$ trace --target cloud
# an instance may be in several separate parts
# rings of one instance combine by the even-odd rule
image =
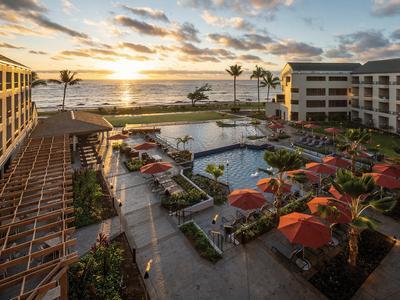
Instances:
[[[3,32],[5,36],[6,35],[11,34],[15,34],[29,36],[42,36],[42,34],[41,33],[24,26],[16,24],[2,24],[4,25],[0,25],[0,32]]]
[[[25,47],[19,46],[17,46],[3,42],[0,42],[0,48],[18,49],[25,49]]]
[[[167,23],[171,22],[170,21],[166,15],[162,10],[158,10],[147,7],[131,7],[126,5],[122,5],[123,8],[128,11],[136,15],[141,16],[145,18],[162,21]]]
[[[398,29],[394,31],[391,35],[392,38],[395,39],[400,40],[400,29]]]
[[[287,59],[300,58],[310,58],[314,59],[323,53],[323,51],[321,48],[313,46],[303,42],[292,41],[281,41],[277,43],[271,44],[267,46],[267,51],[273,55],[282,56],[286,57]]]
[[[227,27],[231,27],[238,30],[243,30],[250,31],[254,30],[254,26],[249,22],[248,22],[241,17],[236,17],[226,18],[214,15],[209,11],[205,10],[202,14],[202,17],[205,22],[211,25],[220,27],[224,28]]]
[[[384,17],[389,16],[394,16],[400,14],[400,0],[373,0],[371,13],[376,16]]]
[[[309,27],[313,29],[316,29],[322,31],[324,30],[324,28],[316,18],[308,17],[302,17],[301,20]]]
[[[246,55],[241,55],[236,59],[242,61],[246,61],[255,62],[262,61],[262,59],[258,56],[248,54]]]
[[[148,53],[155,53],[156,51],[151,49],[148,47],[144,45],[131,43],[127,42],[124,42],[120,44],[120,47],[129,49],[137,52]]]
[[[71,14],[73,10],[78,10],[72,3],[71,1],[67,0],[62,0],[63,6],[63,11],[67,14]]]
[[[193,24],[187,22],[179,26],[175,29],[168,29],[141,21],[135,20],[125,16],[119,15],[114,17],[114,22],[119,25],[127,27],[136,32],[143,34],[152,36],[167,37],[171,37],[179,41],[187,41],[200,42],[198,35],[198,31]]]
[[[121,53],[113,50],[96,48],[79,48],[81,49],[70,50],[66,50],[62,51],[52,59],[60,59],[66,57],[66,58],[81,57],[93,58],[94,59],[110,61],[115,61],[122,58],[130,60],[134,60],[141,61],[149,60],[149,58],[145,56],[135,56],[124,53]]]
[[[45,12],[48,10],[36,0],[2,0],[0,3],[1,6],[8,10],[20,11],[21,12],[28,11],[41,12]]]
[[[381,32],[373,30],[368,31],[359,31],[349,34],[343,35],[339,35],[338,38],[341,46],[350,51],[357,52],[361,52],[370,49],[384,47],[389,46],[390,42]]]
[[[49,53],[42,51],[40,51],[30,50],[29,53],[37,55],[46,55]]]
[[[221,34],[216,33],[208,35],[209,39],[217,43],[227,47],[239,50],[260,50],[265,49],[267,43],[271,43],[273,40],[268,35],[252,34],[243,35],[242,37],[238,38],[233,37],[228,34]]]
[[[344,59],[353,57],[353,55],[347,51],[344,47],[340,46],[336,48],[331,48],[327,50],[326,50],[324,55],[328,58],[335,58]]]

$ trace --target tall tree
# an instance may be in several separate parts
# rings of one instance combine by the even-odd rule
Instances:
[[[186,144],[191,140],[193,140],[193,137],[188,135],[184,135],[186,136],[176,138],[177,144],[177,149],[182,142],[183,145],[183,150],[186,150]]]
[[[268,165],[278,170],[276,184],[278,185],[275,197],[274,205],[276,209],[277,215],[279,218],[279,212],[281,205],[282,187],[284,183],[283,177],[285,172],[294,170],[298,169],[304,165],[304,162],[299,152],[295,151],[295,152],[284,149],[280,149],[274,152],[270,151],[266,151],[264,155],[264,159]]]
[[[264,76],[265,72],[262,67],[260,67],[256,65],[255,68],[255,69],[250,77],[250,79],[256,78],[257,80],[257,93],[258,107],[258,111],[260,111],[260,78],[262,78]]]
[[[32,78],[31,87],[34,88],[38,86],[43,86],[47,85],[47,82],[44,80],[40,79],[37,73],[36,72],[32,72],[32,75],[31,73]]]
[[[267,101],[269,100],[270,88],[275,89],[280,83],[279,77],[274,76],[272,72],[268,71],[264,71],[263,79],[260,84],[261,84],[261,87],[266,87],[267,89]]]
[[[205,172],[206,172],[213,176],[215,182],[214,183],[214,187],[217,187],[219,177],[223,176],[224,172],[224,165],[221,164],[217,166],[215,163],[211,163],[213,164],[208,164],[205,170]]]
[[[212,90],[211,86],[207,83],[200,87],[196,87],[195,91],[188,94],[186,98],[190,99],[193,107],[195,106],[196,102],[209,99],[209,96],[204,93]]]
[[[351,218],[349,229],[349,254],[348,261],[350,265],[355,267],[357,263],[358,249],[358,242],[360,231],[367,228],[375,230],[378,225],[378,221],[365,214],[366,210],[370,208],[380,211],[389,211],[395,207],[397,200],[392,197],[379,198],[379,192],[375,190],[376,185],[372,177],[368,175],[363,175],[362,177],[358,177],[349,170],[339,169],[332,184],[338,192],[345,196],[340,200],[332,198],[332,206],[319,206],[318,209],[323,217],[328,215],[335,217],[335,215],[338,211],[334,204],[337,203],[348,208],[350,212]]]
[[[237,101],[236,96],[236,78],[241,75],[243,71],[241,66],[237,64],[230,66],[229,69],[226,69],[226,73],[227,71],[232,77],[233,75],[234,81],[234,104],[235,106]]]
[[[64,112],[65,108],[65,102],[67,86],[72,86],[77,84],[82,80],[74,77],[78,74],[76,72],[72,72],[68,70],[63,70],[61,71],[60,72],[60,79],[52,79],[48,80],[48,82],[58,84],[63,84],[64,86],[62,109]]]
[[[360,154],[364,145],[369,142],[371,136],[369,131],[365,129],[357,129],[351,128],[353,129],[347,129],[343,135],[338,135],[338,142],[337,146],[339,150],[344,151],[351,157],[351,163],[352,161],[351,169],[354,174],[356,170],[356,159]]]

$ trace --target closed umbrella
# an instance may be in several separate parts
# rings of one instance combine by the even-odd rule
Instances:
[[[388,164],[375,164],[372,168],[373,171],[377,173],[379,173],[397,178],[400,177],[400,171],[399,167],[394,165]]]
[[[341,168],[347,168],[351,167],[351,162],[345,159],[341,158],[337,156],[327,156],[322,159],[323,163],[336,167]]]
[[[261,208],[266,202],[266,201],[262,193],[252,189],[238,189],[240,190],[235,190],[228,195],[228,201],[230,205],[237,207],[243,210],[249,210]]]
[[[164,172],[172,168],[173,167],[170,163],[164,162],[154,162],[156,163],[151,163],[141,167],[140,170],[141,173],[146,174],[152,174],[152,175]]]
[[[291,243],[300,244],[306,247],[314,248],[315,249],[327,244],[331,241],[331,232],[329,227],[322,221],[318,217],[311,215],[296,212],[280,217],[278,228],[288,239]]]
[[[338,212],[338,216],[327,216],[326,219],[331,223],[350,223],[352,219],[351,217],[351,213],[348,207],[346,206],[342,203],[340,203],[329,197],[315,197],[307,203],[308,206],[312,214],[319,215],[319,206],[327,206],[336,207]]]
[[[277,193],[278,189],[278,180],[280,179],[274,178],[263,178],[258,181],[256,185],[261,191],[274,194]],[[291,189],[291,185],[285,182],[282,183],[280,192],[283,193],[290,193]]]
[[[139,144],[134,146],[134,149],[137,150],[147,150],[152,149],[157,147],[157,144],[156,143],[148,142],[144,142],[146,143]]]

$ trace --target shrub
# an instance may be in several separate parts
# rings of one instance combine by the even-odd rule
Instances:
[[[195,248],[198,252],[200,256],[208,260],[213,263],[215,263],[222,258],[221,254],[215,250],[206,236],[193,222],[189,222],[180,226],[180,229],[185,235],[193,244]]]
[[[215,184],[215,182],[213,179],[200,175],[195,175],[191,177],[191,180],[209,195],[212,196],[214,200],[214,204],[219,205],[223,204],[227,201],[227,197],[229,193],[228,187],[224,185],[221,183]]]
[[[240,112],[240,107],[233,106],[235,107],[231,107],[231,112],[236,113]]]
[[[144,164],[142,160],[132,160],[128,161],[125,161],[124,164],[129,171],[129,172],[133,172],[141,170],[140,169]]]

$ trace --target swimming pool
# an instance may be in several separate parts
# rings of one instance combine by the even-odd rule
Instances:
[[[254,135],[263,135],[260,130],[251,125],[245,126],[243,121],[237,121],[241,126],[231,127],[219,127],[215,122],[211,122],[192,124],[171,125],[161,126],[161,130],[160,137],[167,141],[173,145],[176,145],[176,138],[188,135],[192,136],[193,140],[189,142],[188,149],[195,153],[243,142],[247,136]],[[233,122],[231,119],[224,122]]]
[[[211,177],[209,174],[204,171],[207,165],[211,163],[222,164],[226,165],[224,174],[220,179],[221,181],[229,183],[231,190],[236,189],[250,188],[257,189],[256,184],[260,178],[270,177],[267,173],[260,171],[257,172],[257,168],[267,169],[269,167],[263,158],[265,150],[256,150],[245,148],[230,150],[197,158],[194,160],[193,173],[200,174]],[[227,161],[230,164],[227,166]]]

